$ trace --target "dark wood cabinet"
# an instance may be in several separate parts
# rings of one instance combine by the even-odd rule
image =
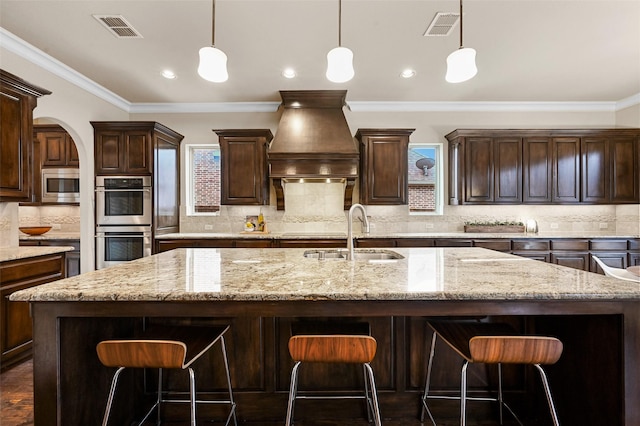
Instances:
[[[32,322],[28,302],[15,302],[9,301],[9,297],[13,292],[61,279],[65,277],[65,253],[47,255],[10,261],[0,263],[0,275],[2,279],[0,283],[0,351],[1,355],[0,363],[4,369],[31,356],[32,348]]]
[[[1,130],[0,135],[0,202],[31,202],[34,192],[33,179],[33,145],[32,141],[33,129],[33,110],[37,104],[37,98],[52,93],[46,90],[33,85],[6,71],[0,69],[0,126]]]
[[[273,136],[269,129],[229,129],[225,130],[213,130],[219,137],[221,156],[221,205],[265,205],[269,203],[269,183],[267,161],[267,147]]]
[[[523,142],[523,203],[530,204],[547,204],[551,202],[552,198],[552,178],[553,174],[552,161],[552,146],[548,137],[524,137]]]
[[[607,134],[601,136],[585,137],[582,141],[582,188],[583,200],[594,203],[619,203],[636,202],[639,198],[639,184],[638,136],[618,136]]]
[[[41,152],[41,163],[42,167],[64,167],[75,168],[79,167],[79,158],[77,149],[75,143],[69,134],[60,125],[44,125],[36,124],[34,127],[34,138],[38,141]]]
[[[359,129],[354,137],[359,141],[360,151],[360,203],[368,205],[402,205],[407,204],[408,181],[407,169],[408,165],[408,150],[409,138],[415,129]]]
[[[517,204],[522,202],[522,138],[517,136],[469,133],[458,129],[446,136],[452,146],[456,146],[458,151],[457,158],[452,160],[461,162],[456,169],[464,171],[456,177],[456,181],[460,180],[460,195],[464,204]]]
[[[580,139],[577,137],[554,137],[552,140],[552,165],[553,169],[552,180],[552,203],[576,203],[580,202]]]
[[[90,122],[94,128],[95,175],[148,175],[154,173],[156,168],[162,166],[158,161],[162,162],[165,158],[162,154],[167,153],[161,149],[169,147],[178,147],[183,136],[169,128],[157,122],[126,121],[122,122]],[[179,156],[166,161],[179,163]]]
[[[79,275],[81,272],[80,265],[81,267],[81,261],[80,240],[78,239],[71,240],[67,239],[52,239],[48,240],[19,240],[19,246],[70,246],[75,247],[73,251],[64,252],[66,261],[65,266],[65,278]]]
[[[616,204],[640,202],[640,129],[538,130],[520,130],[494,129],[468,130],[453,131],[445,137],[449,140],[449,180],[450,204],[570,204],[577,203],[592,204],[599,203]],[[522,150],[517,150],[520,142]]]

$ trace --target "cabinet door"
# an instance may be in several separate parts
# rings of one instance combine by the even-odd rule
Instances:
[[[493,142],[492,138],[486,137],[468,137],[465,142],[465,202],[474,203],[490,203],[494,201],[493,166]]]
[[[31,201],[32,191],[32,177],[31,158],[32,152],[31,129],[31,115],[35,102],[30,106],[29,98],[7,89],[3,86],[0,95],[1,127],[0,138],[0,201]]]
[[[407,204],[407,177],[408,135],[382,135],[365,136],[361,137],[361,165],[362,169],[360,191],[360,200],[363,204],[374,205],[402,205]]]
[[[572,252],[563,253],[559,252],[557,253],[553,252],[555,253],[551,253],[551,263],[576,269],[582,270],[589,271],[589,263],[588,259],[589,257],[588,253],[581,252],[570,253]]]
[[[116,174],[124,171],[124,133],[117,131],[96,131],[95,138],[95,175],[106,174]]]
[[[46,132],[38,133],[38,137],[40,144],[42,159],[42,166],[67,166],[67,137],[66,133],[62,131],[63,132]]]
[[[144,131],[132,130],[125,133],[124,142],[124,169],[121,170],[126,173],[137,174],[144,174],[151,173],[151,161],[150,157],[152,141],[150,131]]]
[[[608,148],[609,144],[607,138],[593,137],[586,137],[582,139],[581,151],[582,149],[582,201],[587,202],[600,203],[604,203],[608,202],[610,197],[609,152]]]
[[[640,156],[639,139],[636,137],[615,137],[610,140],[610,201],[613,203],[636,203],[640,202]]]
[[[528,204],[539,203],[550,203],[552,199],[552,178],[553,174],[552,169],[551,139],[546,137],[530,137],[523,140],[523,202]]]
[[[522,139],[517,138],[494,138],[493,142],[494,156],[494,203],[500,203],[519,204],[522,200]]]
[[[629,267],[628,261],[628,257],[626,252],[613,253],[609,252],[592,252],[589,254],[596,256],[601,260],[607,265],[612,267],[617,268],[623,269]],[[604,274],[604,270],[600,267],[590,255],[589,271]]]
[[[221,204],[228,205],[260,205],[268,202],[268,181],[266,173],[266,141],[263,137],[247,136],[220,136],[222,181],[221,196]]]
[[[552,153],[553,157],[552,162],[553,171],[552,182],[552,201],[555,203],[576,203],[580,201],[580,138],[576,137],[556,137],[552,139]]]

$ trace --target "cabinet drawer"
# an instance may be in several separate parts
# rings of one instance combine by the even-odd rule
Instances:
[[[497,251],[507,252],[511,250],[511,240],[474,240],[474,247],[480,247],[485,248]]]
[[[621,240],[603,240],[597,239],[599,240],[591,240],[591,250],[627,250],[627,239]]]
[[[400,238],[396,240],[396,247],[434,247],[435,243],[434,239],[424,238]]]
[[[632,240],[628,240],[628,249],[631,250],[637,251],[640,250],[640,239],[630,239]]]
[[[391,247],[395,247],[397,242],[393,239],[361,239],[363,240],[358,239],[356,242],[356,247],[365,248],[370,248]]]
[[[581,250],[585,251],[589,250],[589,240],[583,239],[585,240],[579,240],[562,239],[558,240],[551,240],[551,250],[565,250],[570,251]]]
[[[57,255],[44,256],[26,259],[13,262],[7,262],[0,267],[0,274],[2,277],[2,287],[9,285],[16,280],[22,283],[33,282],[46,278],[50,281],[63,278],[64,264],[64,254],[55,254]]]
[[[534,240],[513,240],[512,245],[512,249],[515,251],[523,251],[527,250],[538,251],[546,251],[550,250],[550,241],[548,240],[532,239]]]
[[[435,239],[435,247],[473,247],[473,241],[464,239]]]

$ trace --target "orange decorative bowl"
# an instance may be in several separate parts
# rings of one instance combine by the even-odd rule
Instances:
[[[29,226],[27,227],[19,227],[19,230],[24,233],[33,236],[41,235],[49,231],[53,227],[49,226]]]

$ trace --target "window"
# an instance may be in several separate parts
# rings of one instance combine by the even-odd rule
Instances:
[[[442,157],[443,145],[438,143],[430,144],[412,144],[409,145],[408,160],[408,202],[410,214],[431,214],[438,215],[442,214],[443,202],[443,176]]]
[[[218,145],[189,145],[188,148],[187,180],[187,209],[189,215],[200,214],[218,214],[220,207],[221,171],[220,162],[220,150]]]

